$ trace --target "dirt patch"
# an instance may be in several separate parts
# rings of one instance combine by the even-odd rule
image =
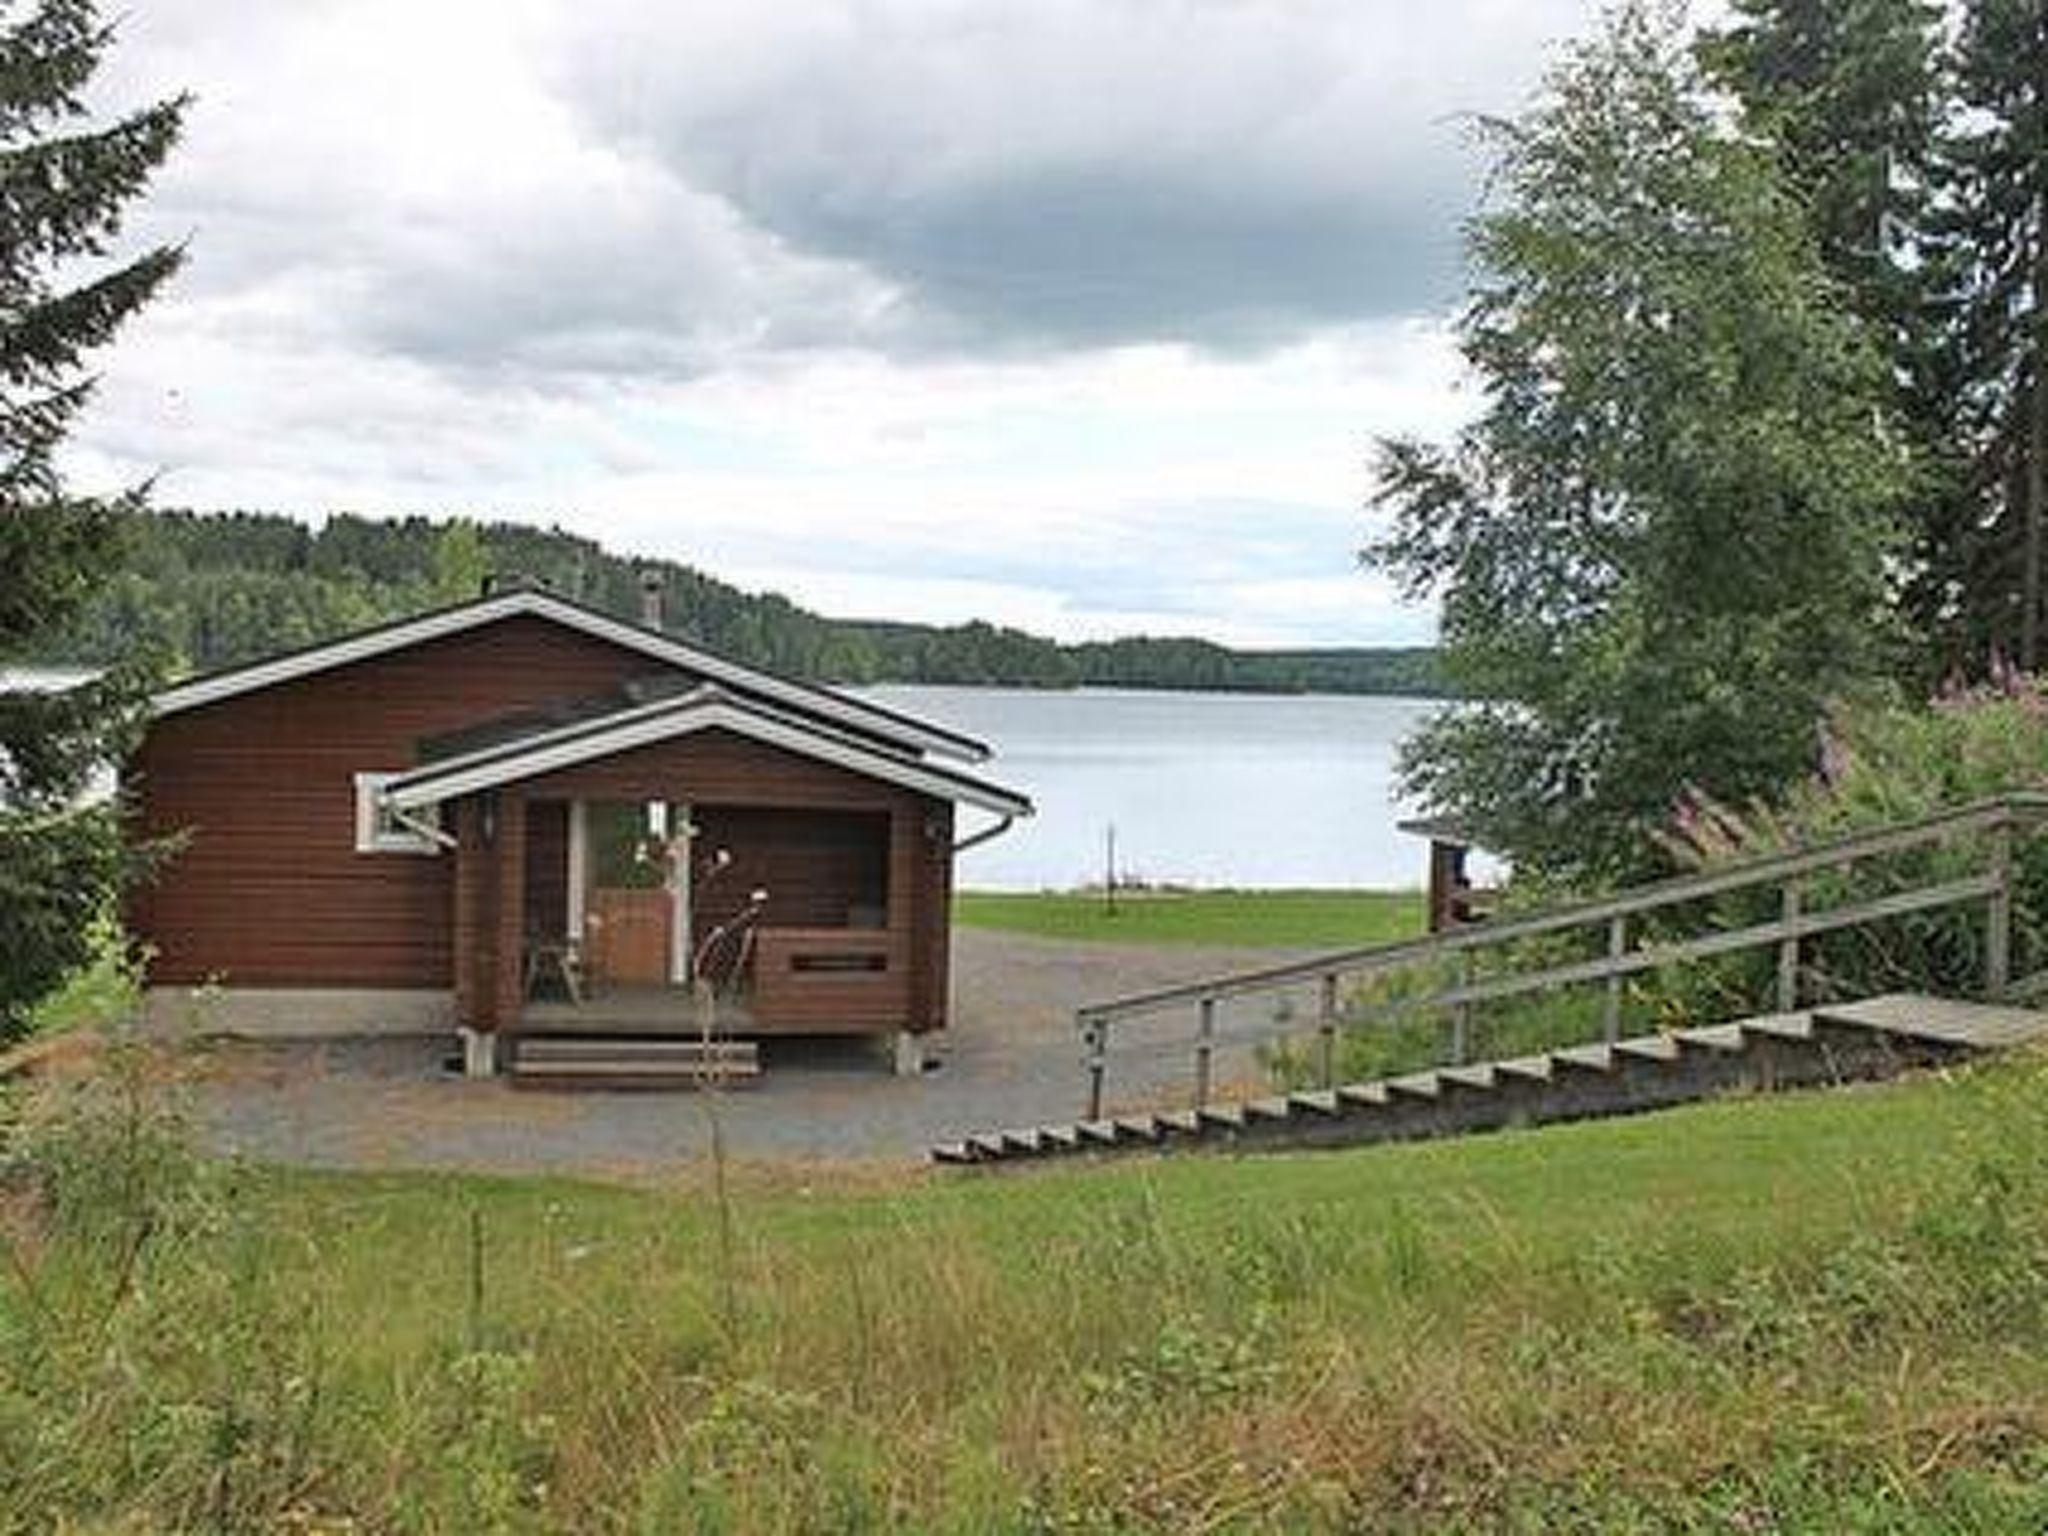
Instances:
[[[1084,1003],[1287,960],[1300,951],[1076,943],[963,928],[954,935],[955,1026],[935,1042],[936,1069],[914,1080],[894,1077],[883,1052],[862,1041],[767,1041],[761,1082],[717,1101],[722,1140],[735,1166],[782,1185],[808,1176],[898,1178],[936,1143],[990,1128],[1072,1120],[1083,1109],[1084,1078],[1072,1011]],[[269,1159],[316,1165],[576,1173],[639,1182],[667,1178],[709,1153],[712,1121],[695,1093],[515,1091],[502,1081],[468,1081],[445,1072],[446,1040],[360,1039],[315,1043],[240,1043],[212,1052],[195,1088],[200,1115],[217,1144]],[[1110,1077],[1112,1107],[1162,1106],[1187,1100],[1193,1018],[1184,1010],[1124,1031]],[[1218,1059],[1218,1082],[1257,1082],[1249,1050],[1232,1046]]]

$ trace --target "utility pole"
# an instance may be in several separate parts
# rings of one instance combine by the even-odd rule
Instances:
[[[2028,675],[2037,671],[2040,661],[2039,644],[2044,517],[2048,511],[2048,414],[2048,357],[2044,357],[2044,325],[2048,325],[2048,188],[2037,194],[2033,239],[2030,316],[2032,385],[2029,403],[2029,425],[2025,491],[2025,510],[2019,667]],[[2043,165],[2048,167],[2048,155],[2042,156]]]
[[[1105,914],[1113,918],[1117,913],[1116,897],[1116,831],[1114,823],[1106,825],[1104,887]]]

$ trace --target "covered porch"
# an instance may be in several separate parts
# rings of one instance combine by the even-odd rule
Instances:
[[[899,1044],[946,1025],[951,881],[956,801],[993,813],[999,829],[1031,809],[1024,798],[905,753],[699,690],[593,721],[559,721],[429,763],[386,786],[385,806],[410,826],[430,811],[453,864],[451,962],[457,1011],[475,1068],[489,1070],[505,1037],[678,1037],[702,1034],[698,998],[713,999],[713,1032],[728,1040],[776,1036],[896,1036]]]
[[[712,804],[676,798],[675,783],[646,787],[647,798],[558,798],[535,788],[505,788],[455,807],[457,1015],[472,1027],[501,1034],[614,1035],[697,1033],[699,988],[713,999],[715,1032],[727,1036],[918,1033],[944,1025],[946,903],[950,897],[951,807],[943,802],[884,803],[865,807]]]

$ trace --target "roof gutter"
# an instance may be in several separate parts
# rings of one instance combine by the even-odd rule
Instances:
[[[992,826],[952,844],[952,853],[956,856],[970,849],[1002,835],[1012,827],[1017,819],[1015,815],[1005,814]]]

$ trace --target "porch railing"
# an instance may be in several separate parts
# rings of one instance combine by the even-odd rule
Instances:
[[[883,929],[763,927],[757,931],[753,960],[750,1005],[758,1023],[769,1027],[906,1025],[911,1001],[908,943],[903,934]]]
[[[1900,916],[1978,902],[1984,903],[1983,992],[1991,999],[2048,989],[2048,972],[2014,986],[2011,978],[2013,842],[2048,821],[2048,795],[2017,793],[1820,846],[1800,849],[1648,885],[1623,894],[1407,941],[1330,953],[1306,961],[1228,975],[1084,1006],[1075,1015],[1087,1078],[1085,1116],[1101,1118],[1116,1027],[1141,1017],[1190,1009],[1194,1027],[1187,1039],[1145,1046],[1145,1055],[1189,1052],[1194,1104],[1200,1108],[1213,1096],[1217,1052],[1226,1045],[1256,1045],[1299,1036],[1307,1031],[1289,1018],[1221,1031],[1217,1017],[1223,1003],[1314,989],[1318,1078],[1325,1089],[1335,1086],[1339,1032],[1429,1011],[1449,1014],[1451,1063],[1466,1061],[1474,1005],[1589,984],[1602,986],[1602,1039],[1619,1038],[1625,978],[1664,967],[1776,946],[1776,1006],[1789,1013],[1799,1006],[1803,940]],[[1968,874],[1922,882],[1848,904],[1812,911],[1805,899],[1811,878],[1883,856],[1970,839],[1982,839]],[[1642,919],[1694,901],[1760,888],[1777,890],[1779,914],[1772,920],[1685,936],[1642,934]],[[1542,937],[1575,933],[1605,939],[1598,956],[1475,978],[1474,958]],[[1346,1002],[1345,985],[1414,968],[1447,963],[1452,978],[1403,996]]]

